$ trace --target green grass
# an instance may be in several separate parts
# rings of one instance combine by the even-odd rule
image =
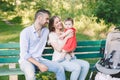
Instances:
[[[0,21],[0,43],[11,42],[19,42],[19,37],[20,31],[24,28],[20,25],[14,24],[12,25],[4,23],[6,22]]]

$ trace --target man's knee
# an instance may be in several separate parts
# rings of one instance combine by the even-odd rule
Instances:
[[[26,80],[35,80],[35,73],[31,73],[27,72],[29,73],[25,73],[25,76]]]

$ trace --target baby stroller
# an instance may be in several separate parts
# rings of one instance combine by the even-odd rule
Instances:
[[[97,70],[97,71],[106,75],[110,75],[111,77],[115,77],[120,78],[120,29],[119,31],[120,27],[116,27],[114,31],[109,33],[106,40],[105,50],[103,51],[104,53],[104,57],[98,61],[95,65],[95,67]],[[89,80],[93,80],[91,78],[93,73],[93,71],[90,76]],[[105,80],[107,80],[106,78]]]

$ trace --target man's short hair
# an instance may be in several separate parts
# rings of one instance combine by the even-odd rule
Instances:
[[[43,9],[38,10],[35,14],[35,21],[36,19],[40,14],[44,13],[50,15],[52,14],[47,10]]]

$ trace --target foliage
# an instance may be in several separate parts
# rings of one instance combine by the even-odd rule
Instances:
[[[17,16],[21,16],[23,21],[22,20],[22,24],[28,24],[32,22],[33,22],[33,18],[36,11],[37,10],[43,8],[47,9],[51,11],[52,15],[58,15],[63,19],[70,16],[70,17],[74,18],[75,17],[80,18],[78,17],[82,14],[86,14],[86,13],[90,15],[90,10],[88,8],[87,4],[89,3],[89,0],[84,0],[86,1],[82,0],[25,0],[27,1],[23,0],[3,0],[1,1],[2,5],[0,5],[1,9],[0,10],[2,14],[1,16],[3,16],[5,18],[9,19],[13,18]],[[6,4],[10,6],[8,8],[6,5]],[[3,10],[7,12],[3,12],[2,8],[3,9],[5,9]],[[14,8],[11,7],[13,6]],[[3,8],[2,6],[3,4]],[[89,14],[88,12],[89,11]]]
[[[112,23],[118,25],[120,25],[120,6],[119,8],[120,4],[120,0],[96,0],[96,7],[94,11],[94,14],[100,18],[100,19],[104,19],[106,22],[107,23]]]
[[[52,72],[45,72],[41,73],[41,72],[37,74],[36,73],[37,80],[56,80],[56,77],[54,73]]]
[[[14,11],[15,7],[15,5],[14,5],[9,2],[5,0],[0,0],[0,5],[1,3],[0,8],[3,12]]]
[[[98,18],[96,17],[92,17],[94,16],[89,17],[82,15],[81,15],[80,19],[76,21],[76,24],[75,24],[77,31],[77,40],[95,40],[102,39],[106,38],[107,33],[108,33],[109,28],[107,28],[107,26],[104,21],[105,20],[102,20],[98,23],[96,23],[96,22]]]
[[[21,16],[17,16],[15,17],[11,20],[9,21],[12,23],[21,23],[22,21],[22,17]]]
[[[5,38],[1,37],[1,42],[16,41],[18,42],[19,40],[19,33],[23,27],[22,28],[18,27],[16,27],[20,24],[26,26],[30,25],[33,21],[34,15],[37,9],[38,10],[40,8],[45,8],[51,11],[52,13],[52,15],[59,15],[63,20],[67,17],[72,17],[74,19],[75,23],[74,27],[77,29],[77,40],[89,40],[104,39],[109,30],[109,28],[107,24],[105,24],[104,20],[99,19],[99,23],[95,22],[100,18],[98,18],[92,15],[91,11],[95,8],[96,4],[96,0],[50,0],[27,0],[29,1],[21,0],[16,0],[16,2],[13,0],[1,0],[3,1],[14,5],[15,7],[14,11],[1,12],[1,9],[0,11],[2,18],[0,19],[5,19],[5,21],[10,21],[10,22],[15,24],[11,25],[4,25],[0,25],[1,30],[4,29],[6,30],[7,29],[7,31],[1,32],[1,35],[3,35],[7,37]],[[12,33],[17,31],[16,30],[18,31],[17,34]],[[1,23],[3,24],[3,22]],[[11,30],[12,28],[12,32]],[[5,28],[6,26],[6,29]],[[79,37],[80,36],[82,37]]]
[[[2,13],[1,16],[9,20],[13,20],[11,19],[14,18],[18,16],[21,16],[21,23],[25,25],[26,24],[31,24],[33,21],[34,15],[36,11],[37,10],[43,8],[47,9],[51,11],[52,15],[58,15],[63,19],[67,18],[65,17],[70,17],[78,19],[80,18],[80,14],[81,15],[91,16],[90,17],[94,14],[97,18],[98,17],[99,22],[102,18],[108,25],[108,23],[119,24],[120,22],[119,17],[120,19],[120,7],[117,6],[120,6],[120,0],[1,0],[0,3],[1,3],[0,8],[0,13]]]

